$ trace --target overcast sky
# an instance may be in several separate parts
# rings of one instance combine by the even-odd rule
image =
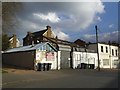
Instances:
[[[17,34],[17,36],[22,43],[22,39],[27,33],[29,31],[33,32],[45,29],[47,25],[50,25],[52,30],[54,33],[54,34],[58,36],[58,38],[71,41],[74,41],[79,38],[88,42],[95,42],[95,25],[98,25],[99,32],[98,30],[99,37],[99,41],[106,41],[110,40],[113,41],[117,41],[118,29],[118,3],[116,2],[102,2],[99,0],[94,0],[98,2],[35,2],[37,3],[29,2],[24,3],[24,8],[22,11],[17,17],[18,18],[20,22],[18,26],[14,32],[12,30],[10,34]]]

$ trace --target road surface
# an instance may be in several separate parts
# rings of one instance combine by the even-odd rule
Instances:
[[[11,73],[3,74],[2,82],[3,86],[3,88],[118,88],[118,71],[116,70],[101,70],[100,72],[96,70],[85,70],[78,69],[74,70],[67,70],[51,71],[39,72],[41,71],[36,72],[32,72],[16,73]]]

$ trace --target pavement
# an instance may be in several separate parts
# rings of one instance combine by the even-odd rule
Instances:
[[[100,71],[88,69],[74,69],[76,70],[71,69],[69,70],[62,70],[56,71],[58,70],[52,71],[36,71],[38,72],[31,70],[26,70],[21,71],[19,70],[15,72],[10,72],[2,75],[2,88],[118,88],[118,70],[102,70]]]

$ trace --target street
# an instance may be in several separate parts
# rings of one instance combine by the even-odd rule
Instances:
[[[101,70],[99,73],[97,70],[79,69],[71,70],[73,69],[69,70],[50,71],[40,72],[33,72],[15,73],[11,73],[3,74],[2,78],[3,88],[118,88],[118,71],[116,70]]]

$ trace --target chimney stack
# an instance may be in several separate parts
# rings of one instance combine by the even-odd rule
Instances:
[[[46,26],[48,31],[47,32],[47,37],[51,37],[51,27],[50,26]]]
[[[27,34],[31,34],[31,32],[27,32]]]
[[[111,41],[108,41],[108,44],[111,45]]]
[[[16,39],[17,39],[16,35],[14,33],[13,35],[13,47],[16,47],[17,43]]]
[[[49,26],[46,26],[48,30],[50,29],[51,31],[51,26],[47,25]]]

